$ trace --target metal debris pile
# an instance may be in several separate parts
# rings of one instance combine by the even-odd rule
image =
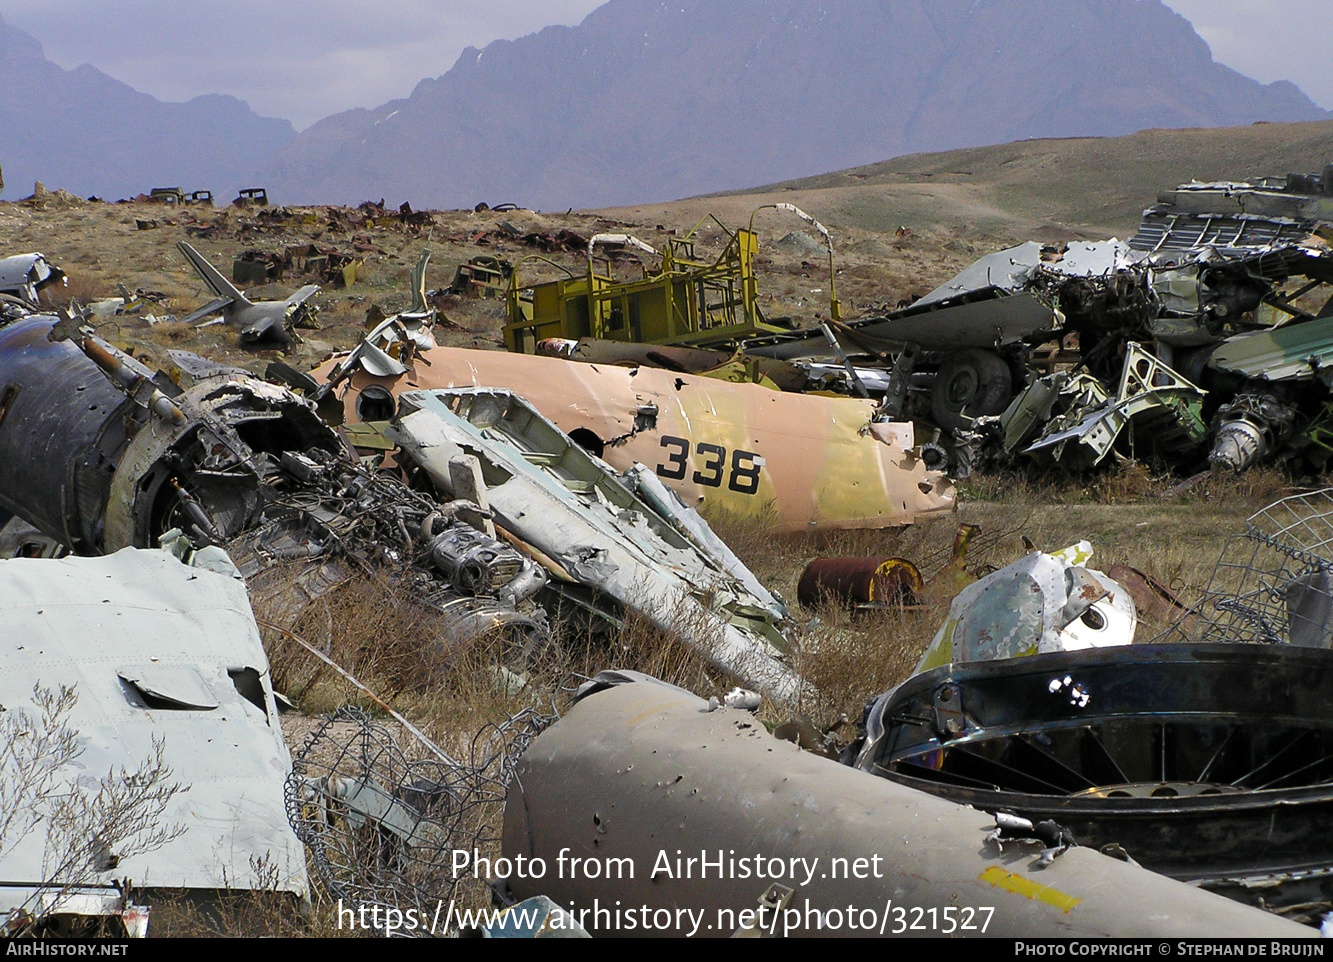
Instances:
[[[1322,373],[1332,358],[1333,264],[1324,235],[1333,218],[1333,164],[1320,174],[1182,186],[1160,194],[1131,239],[1049,245],[1031,242],[987,255],[912,303],[844,321],[836,292],[831,235],[816,219],[788,204],[770,205],[804,219],[821,235],[829,257],[828,315],[799,330],[791,318],[765,318],[756,298],[754,214],[747,229],[722,228],[726,246],[715,259],[694,253],[701,225],[670,240],[664,252],[624,234],[593,236],[583,270],[551,281],[533,281],[520,260],[508,278],[506,345],[513,352],[546,354],[593,363],[642,364],[790,391],[833,391],[878,401],[878,419],[931,421],[939,430],[931,457],[951,459],[956,476],[1024,460],[1080,471],[1132,456],[1189,472],[1211,465],[1233,470],[1280,458],[1320,471],[1333,451],[1333,397]],[[619,279],[596,247],[610,243],[613,249],[642,251],[643,278]]]
[[[142,663],[86,668],[124,732],[168,731],[183,718],[249,720],[252,745],[219,760],[252,771],[270,803],[281,779],[286,818],[332,897],[398,914],[483,896],[481,860],[516,855],[659,863],[666,825],[676,847],[704,852],[748,839],[791,874],[753,885],[665,872],[514,879],[496,897],[579,908],[618,898],[678,912],[751,912],[776,921],[800,898],[823,913],[872,891],[922,904],[1026,895],[990,934],[1067,934],[1300,931],[1239,901],[1310,922],[1332,905],[1333,719],[1325,673],[1333,668],[1333,489],[1285,499],[1256,514],[1224,550],[1202,604],[1190,610],[1134,569],[1091,570],[1089,543],[1024,556],[975,580],[962,567],[973,528],[961,525],[952,560],[929,582],[903,557],[817,558],[800,582],[800,601],[866,612],[952,596],[950,611],[909,679],[871,699],[841,763],[775,740],[752,713],[763,701],[793,711],[812,690],[792,654],[799,630],[780,595],[765,587],[694,509],[707,505],[787,531],[894,526],[954,510],[948,459],[963,473],[1022,458],[1082,470],[1128,455],[1238,469],[1278,455],[1320,466],[1333,445],[1333,405],[1324,371],[1333,305],[1309,300],[1333,275],[1318,229],[1333,216],[1333,166],[1316,179],[1182,187],[1147,212],[1130,242],[1020,246],[985,258],[910,306],[844,323],[829,231],[802,210],[778,204],[820,234],[800,246],[828,252],[829,316],[809,331],[759,311],[754,288],[755,229],[727,230],[720,256],[696,255],[697,227],[660,252],[625,233],[524,232],[507,221],[473,240],[583,253],[587,272],[538,285],[502,258],[473,258],[446,291],[426,293],[427,250],[413,271],[411,309],[377,321],[356,349],[310,375],[275,364],[277,384],[176,351],[170,372],[155,371],[95,335],[88,312],[36,314],[37,289],[62,277],[38,253],[0,260],[0,506],[16,517],[5,542],[26,555],[70,551],[108,565],[159,546],[193,566],[181,595],[249,593],[275,630],[375,695],[292,629],[331,590],[360,578],[435,614],[432,635],[405,643],[454,651],[495,639],[504,695],[525,690],[527,668],[568,622],[617,633],[634,614],[743,688],[711,701],[632,672],[605,673],[581,689],[565,719],[527,707],[449,753],[380,701],[399,727],[354,707],[337,711],[306,740],[289,772],[275,751],[277,701],[262,650],[220,668],[176,644]],[[192,246],[178,247],[216,297],[185,321],[219,314],[247,341],[285,341],[314,319],[313,284],[281,302],[251,302],[235,284],[301,270],[350,284],[351,255],[313,244],[249,250],[227,278]],[[442,349],[433,339],[439,301],[504,292],[510,353]],[[321,222],[318,211],[273,208],[256,188],[196,230],[267,234]],[[434,224],[431,214],[379,203],[326,215],[330,230],[394,224],[409,234]],[[138,919],[104,858],[76,913]],[[1194,645],[1133,644],[1139,616],[1155,603]],[[885,874],[816,873],[813,863],[875,858]],[[126,590],[126,638],[154,621]],[[616,281],[609,263],[630,256],[645,264],[642,279]],[[273,827],[266,811],[238,807],[238,825]],[[191,220],[184,193],[167,191],[162,202]],[[36,568],[16,568],[1,586],[20,587]],[[112,313],[150,297],[125,291]],[[61,905],[43,903],[33,920],[54,919]],[[78,565],[30,558],[4,565]],[[283,891],[305,892],[301,870]],[[918,440],[916,419],[939,427]]]

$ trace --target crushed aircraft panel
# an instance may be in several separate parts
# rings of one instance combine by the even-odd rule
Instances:
[[[799,677],[782,659],[785,645],[780,618],[786,612],[768,591],[760,593],[729,570],[735,560],[716,558],[706,545],[634,493],[605,463],[591,456],[521,398],[506,390],[459,389],[411,392],[400,397],[400,412],[388,429],[388,436],[402,447],[405,456],[422,467],[440,491],[454,493],[449,461],[462,455],[478,457],[496,526],[534,550],[556,580],[583,584],[648,618],[652,623],[683,638],[712,663],[782,703],[792,702],[803,689]]]
[[[911,423],[877,421],[873,401],[795,394],[647,367],[627,368],[489,351],[439,348],[423,351],[412,368],[398,379],[374,377],[358,352],[314,371],[316,381],[348,380],[340,392],[348,421],[359,420],[357,407],[368,392],[461,387],[502,387],[519,393],[568,434],[622,473],[637,463],[647,464],[690,507],[756,519],[784,531],[900,525],[955,510],[955,490],[943,472],[928,470],[916,452]]]
[[[616,934],[615,903],[647,907],[670,920],[657,934],[690,935],[694,918],[716,927],[696,931],[715,936],[746,928],[745,922],[726,923],[745,910],[773,912],[765,917],[791,937],[865,934],[846,926],[818,927],[807,914],[854,906],[945,905],[995,906],[988,925],[956,930],[955,935],[1025,936],[1257,935],[1264,933],[1314,937],[1315,930],[1196,889],[1084,847],[1070,847],[1046,863],[1033,850],[986,842],[995,821],[984,813],[868,775],[774,738],[749,712],[711,705],[690,693],[659,683],[632,683],[594,690],[534,741],[519,761],[506,804],[502,852],[508,858],[542,859],[551,868],[542,879],[512,876],[507,883],[517,899],[544,894],[573,912],[593,934]],[[781,878],[699,869],[701,854],[714,861],[720,855],[753,869],[757,862],[784,869]],[[613,875],[568,869],[572,859],[630,867]]]
[[[1042,653],[1131,644],[1138,620],[1132,597],[1124,588],[1099,571],[1084,566],[1093,551],[1086,541],[1051,554],[1035,551],[963,589],[952,601],[949,614],[915,669],[917,673],[946,664],[1021,657]]]
[[[0,294],[15,298],[35,310],[39,305],[39,293],[50,285],[66,279],[64,272],[50,263],[43,254],[36,252],[0,258]]]
[[[1081,406],[1048,421],[1041,437],[1026,448],[1025,453],[1059,462],[1067,466],[1094,466],[1109,456],[1117,439],[1127,426],[1133,424],[1138,442],[1160,454],[1174,454],[1199,446],[1208,431],[1201,412],[1204,392],[1131,341],[1127,346],[1118,390],[1115,396],[1091,407]]]
[[[1208,366],[1217,370],[1265,381],[1304,380],[1318,378],[1326,382],[1332,376],[1326,366],[1333,357],[1333,317],[1324,317],[1285,325],[1273,329],[1236,335],[1220,344],[1209,357]]]
[[[130,879],[136,889],[256,890],[289,892],[306,897],[305,855],[287,823],[282,791],[291,762],[280,731],[267,662],[244,586],[232,568],[229,576],[183,564],[166,551],[128,549],[102,558],[18,559],[0,561],[0,606],[8,631],[0,652],[0,699],[8,711],[36,711],[33,686],[72,688],[77,699],[64,722],[78,732],[78,757],[57,771],[50,793],[96,790],[97,780],[138,769],[160,746],[172,782],[180,785],[153,828],[181,827],[181,833],[150,852],[133,850],[134,832],[107,824],[127,850],[107,852],[104,864],[67,866],[50,876],[57,831],[40,822],[21,838],[5,839],[0,858],[0,912],[44,901],[44,912],[60,914],[59,883],[72,880],[83,894],[114,894],[121,879]]]

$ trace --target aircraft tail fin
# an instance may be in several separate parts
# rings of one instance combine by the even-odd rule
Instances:
[[[240,304],[250,304],[244,294],[223,277],[211,263],[188,244],[182,241],[177,244],[178,249],[200,276],[206,285],[220,298],[229,298]]]

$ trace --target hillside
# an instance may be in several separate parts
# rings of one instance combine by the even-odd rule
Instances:
[[[1289,82],[1261,85],[1217,63],[1188,22],[1156,0],[862,0],[833,4],[810,0],[733,4],[710,0],[611,0],[574,27],[552,27],[524,38],[467,50],[446,75],[419,83],[409,98],[329,117],[299,135],[263,174],[269,188],[286,202],[357,202],[371,196],[446,208],[510,201],[549,210],[671,198],[771,182],[905,154],[1038,137],[1126,134],[1144,128],[1213,126],[1328,118]]]
[[[662,250],[671,232],[685,232],[711,214],[732,227],[747,223],[757,207],[779,201],[796,203],[832,228],[840,294],[848,315],[929,290],[982,254],[1025,240],[1127,237],[1158,190],[1186,181],[1320,170],[1333,156],[1333,121],[1196,130],[1150,131],[1119,138],[1024,141],[992,147],[916,155],[799,180],[665,203],[566,213],[445,211],[414,229],[377,227],[361,213],[320,207],[307,212],[280,209],[260,218],[252,210],[189,208],[171,213],[156,205],[46,202],[0,203],[0,255],[39,249],[72,275],[71,292],[85,300],[115,294],[117,284],[163,292],[167,299],[152,310],[183,315],[208,299],[207,292],[174,248],[177,240],[188,240],[226,271],[238,251],[258,247],[271,250],[312,243],[363,252],[365,266],[355,286],[318,294],[325,326],[295,352],[312,363],[325,351],[352,346],[371,304],[390,312],[407,307],[407,272],[423,246],[434,250],[428,286],[444,287],[458,264],[480,253],[518,260],[534,250],[504,233],[503,223],[522,233],[629,231]],[[808,320],[827,305],[825,266],[816,243],[798,233],[809,229],[788,215],[769,210],[754,215],[762,246],[757,264],[763,311]],[[463,329],[444,336],[451,342],[496,347],[503,310],[499,301],[464,301],[446,311]],[[269,358],[240,349],[218,328],[190,331],[171,328],[152,337],[261,370]],[[294,278],[253,291],[260,298],[283,298],[305,280]],[[719,251],[723,237],[713,224],[701,225],[699,253]],[[523,269],[525,278],[539,279],[547,269],[530,260]],[[579,253],[552,255],[580,270]],[[159,229],[137,230],[139,220],[160,220]]]
[[[86,64],[69,71],[46,59],[42,46],[32,37],[0,19],[0,125],[5,131],[0,157],[4,167],[6,199],[29,195],[36,180],[82,195],[95,194],[111,198],[132,196],[156,186],[179,186],[186,190],[210,189],[229,199],[262,163],[296,134],[288,121],[259,117],[242,101],[223,95],[199,96],[185,103],[166,103],[138,91]]]
[[[1143,208],[1152,203],[1158,190],[1190,181],[1234,180],[1293,172],[1317,172],[1333,160],[1333,121],[1293,124],[1259,123],[1244,127],[1173,130],[1153,129],[1122,137],[1028,140],[995,146],[907,156],[827,174],[749,189],[742,195],[796,194],[828,210],[828,217],[850,226],[884,230],[894,224],[957,220],[974,225],[990,217],[1031,233],[1051,226],[1099,235],[1131,233]]]

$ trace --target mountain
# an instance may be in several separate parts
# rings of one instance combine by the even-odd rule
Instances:
[[[204,95],[183,103],[166,103],[138,91],[86,64],[69,71],[46,59],[39,41],[0,19],[0,145],[6,187],[3,197],[14,199],[31,193],[35,180],[79,194],[98,194],[112,199],[146,192],[154,186],[178,186],[185,190],[211,189],[224,201],[282,146],[294,138],[295,132],[289,121],[259,117],[242,101],[230,96]]]
[[[408,99],[333,115],[301,133],[262,174],[265,184],[283,202],[350,202],[382,197],[426,207],[511,202],[546,209],[621,204],[747,187],[908,154],[1041,137],[1120,135],[1147,128],[1230,126],[1260,121],[1304,121],[1330,118],[1288,81],[1263,85],[1213,61],[1209,49],[1186,20],[1156,0],[763,0],[741,4],[718,0],[611,0],[574,27],[549,27],[534,35],[466,50],[446,75],[419,83]]]

